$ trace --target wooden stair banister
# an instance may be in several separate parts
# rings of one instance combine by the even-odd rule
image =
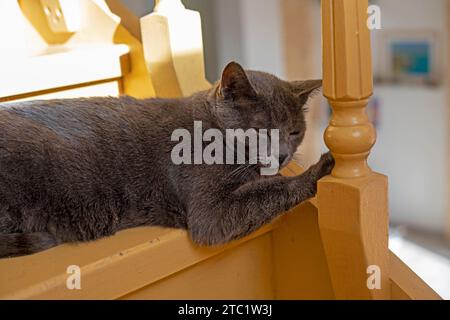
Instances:
[[[329,126],[325,133],[325,141],[337,162],[331,176],[319,181],[318,194],[319,224],[336,299],[388,299],[390,295],[388,235],[387,178],[371,171],[367,164],[367,158],[375,141],[375,129],[368,119],[365,108],[372,93],[372,82],[370,33],[366,24],[368,0],[322,0],[324,94],[330,102],[333,112]],[[376,289],[368,286],[369,268],[374,265],[381,273],[381,287]]]

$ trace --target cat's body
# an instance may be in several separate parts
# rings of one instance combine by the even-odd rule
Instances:
[[[296,96],[292,85],[260,72],[247,72],[248,80],[239,65],[231,64],[225,70],[221,82],[212,89],[184,99],[160,99],[138,100],[130,97],[114,98],[97,98],[27,102],[0,107],[0,257],[21,255],[37,252],[61,243],[94,240],[127,228],[145,225],[154,225],[187,229],[195,242],[210,245],[220,244],[244,236],[268,222],[284,211],[315,195],[317,180],[330,172],[333,162],[331,155],[326,155],[314,166],[299,177],[261,176],[256,166],[228,165],[187,164],[175,165],[171,159],[171,150],[178,143],[170,140],[175,129],[184,128],[192,132],[194,120],[201,120],[204,130],[211,128],[280,128],[288,132],[295,130],[296,136],[280,146],[288,161],[303,138],[305,127],[302,108],[311,92],[319,86],[318,82],[298,83]]]

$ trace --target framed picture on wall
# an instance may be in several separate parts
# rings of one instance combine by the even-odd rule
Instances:
[[[442,53],[439,44],[437,32],[424,30],[409,30],[405,31],[395,30],[385,30],[381,32],[378,44],[378,70],[375,70],[375,81],[383,83],[411,84],[426,85],[439,85],[441,79],[440,74],[442,68],[441,57]]]

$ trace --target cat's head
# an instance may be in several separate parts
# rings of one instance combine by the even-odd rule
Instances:
[[[307,101],[314,92],[321,88],[322,80],[315,80],[287,82],[267,73],[255,71],[246,71],[237,63],[231,62],[224,69],[221,79],[215,86],[210,100],[214,107],[215,113],[221,124],[222,128],[229,129],[279,129],[279,163],[281,168],[290,162],[294,154],[304,138],[306,129],[305,113]]]

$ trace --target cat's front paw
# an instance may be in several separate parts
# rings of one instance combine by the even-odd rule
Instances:
[[[322,154],[322,155],[319,161],[311,168],[316,176],[317,180],[319,180],[325,176],[330,175],[335,164],[335,161],[330,151],[329,153]]]

